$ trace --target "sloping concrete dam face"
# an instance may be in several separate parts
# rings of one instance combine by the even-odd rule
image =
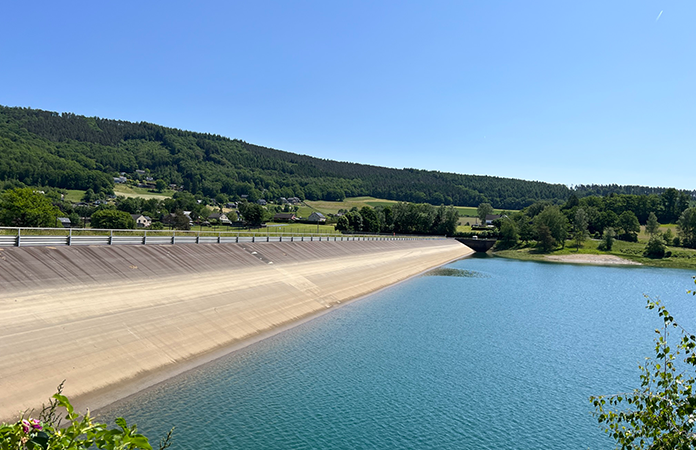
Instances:
[[[468,254],[472,251],[454,240],[402,241],[295,242],[205,245],[0,248],[0,420],[9,420],[25,409],[38,407],[53,394],[58,383],[66,379],[65,392],[82,407],[97,408],[229,351],[260,336],[325,311],[340,303],[366,294]]]

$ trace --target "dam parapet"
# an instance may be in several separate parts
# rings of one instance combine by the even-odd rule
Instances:
[[[219,244],[269,242],[340,241],[393,241],[446,239],[442,236],[374,235],[345,235],[338,233],[290,233],[276,230],[263,232],[241,231],[223,231],[155,230],[129,230],[64,228],[26,228],[0,227],[0,247],[68,246],[127,245],[165,245],[188,244]]]

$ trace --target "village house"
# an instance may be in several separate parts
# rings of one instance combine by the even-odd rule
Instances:
[[[137,229],[138,228],[146,228],[151,226],[152,225],[152,221],[150,217],[140,214],[131,214],[131,217],[135,220]]]
[[[58,217],[58,221],[63,228],[71,228],[72,226],[70,219],[66,217]]]
[[[278,213],[273,216],[273,221],[280,222],[288,222],[297,220],[296,214],[292,213]]]
[[[231,225],[231,221],[226,214],[222,213],[212,213],[208,216],[208,220],[212,222],[212,221],[216,221],[220,223],[220,224]]]
[[[488,225],[492,225],[493,221],[494,221],[501,218],[501,215],[486,215],[485,220],[485,224]]]
[[[319,223],[326,222],[326,217],[322,214],[316,211],[311,213],[307,220],[310,222]]]

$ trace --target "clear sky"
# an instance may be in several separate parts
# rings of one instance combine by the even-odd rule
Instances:
[[[265,146],[324,158],[394,167],[409,167],[472,174],[482,174],[570,184],[633,184],[696,189],[693,159],[696,152],[696,0],[564,1],[262,1],[67,1],[5,1],[0,16],[0,104],[159,124],[189,130],[214,133]]]

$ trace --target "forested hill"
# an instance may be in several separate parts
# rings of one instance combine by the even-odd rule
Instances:
[[[573,191],[565,185],[488,176],[464,175],[412,169],[393,169],[353,163],[326,160],[263,147],[215,135],[178,130],[144,122],[135,123],[24,108],[0,107],[0,180],[9,181],[16,180],[32,186],[48,186],[71,189],[92,189],[96,192],[112,190],[114,177],[120,172],[134,173],[137,169],[149,172],[149,176],[182,186],[187,191],[212,197],[221,192],[233,197],[246,194],[250,199],[288,197],[333,200],[365,195],[403,201],[474,206],[487,201],[499,208],[518,209],[540,200],[566,200]],[[579,196],[599,193],[659,193],[662,189],[631,186],[580,186],[575,189]]]

